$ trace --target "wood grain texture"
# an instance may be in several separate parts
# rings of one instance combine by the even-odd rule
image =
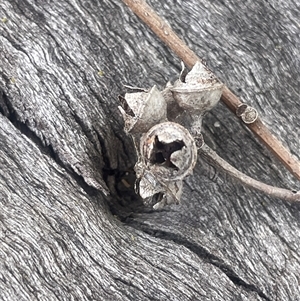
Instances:
[[[167,207],[160,212],[145,208],[126,183],[131,184],[131,170],[136,158],[132,141],[123,131],[122,119],[117,109],[117,95],[124,92],[123,83],[148,88],[155,84],[161,88],[178,74],[181,64],[166,47],[119,1],[27,1],[5,0],[0,3],[1,20],[0,25],[0,198],[0,289],[3,300],[299,300],[300,240],[300,208],[243,188],[215,171],[200,158],[193,175],[186,180],[181,204]],[[297,3],[290,0],[274,4],[258,1],[241,2],[191,1],[154,1],[150,4],[229,87],[246,102],[256,107],[270,129],[285,142],[294,154],[299,154],[300,115],[299,96],[300,45]],[[299,185],[230,113],[220,104],[204,119],[204,133],[207,143],[234,166],[258,179],[277,186],[299,189]]]

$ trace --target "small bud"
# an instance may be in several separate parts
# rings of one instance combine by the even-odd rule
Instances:
[[[258,116],[258,113],[255,108],[252,107],[247,105],[248,104],[241,103],[236,110],[236,115],[242,119],[245,124],[249,124],[253,123],[257,120]]]

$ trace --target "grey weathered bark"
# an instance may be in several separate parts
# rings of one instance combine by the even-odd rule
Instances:
[[[0,144],[0,199],[1,203],[0,224],[0,299],[7,300],[243,300],[299,300],[300,240],[299,207],[247,190],[218,174],[200,159],[192,176],[185,181],[182,204],[166,207],[162,212],[146,209],[127,184],[131,182],[131,169],[135,161],[134,147],[131,140],[125,135],[121,117],[117,109],[117,95],[123,92],[123,83],[148,88],[155,84],[161,87],[179,73],[180,63],[120,1],[29,1],[3,0],[0,4],[0,57]],[[254,106],[274,133],[281,138],[295,155],[299,153],[299,130],[300,118],[299,93],[300,47],[298,14],[299,5],[291,0],[274,4],[260,1],[249,2],[177,1],[149,1],[195,52],[205,59],[217,75],[244,100]],[[299,185],[230,113],[220,104],[204,120],[206,141],[223,157],[238,168],[257,178],[274,185],[299,189]]]

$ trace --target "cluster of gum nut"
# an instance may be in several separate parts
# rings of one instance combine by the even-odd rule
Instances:
[[[138,156],[138,160],[135,166],[136,178],[136,190],[146,204],[150,204],[155,209],[159,209],[168,204],[179,203],[182,192],[183,180],[187,175],[191,174],[197,161],[197,151],[203,143],[201,132],[202,120],[205,114],[217,104],[222,94],[223,85],[203,63],[197,62],[189,73],[184,66],[178,80],[174,84],[168,83],[163,91],[159,91],[155,85],[149,90],[142,89],[131,93],[126,93],[119,107],[123,117],[125,126],[125,131],[131,135],[134,141]]]

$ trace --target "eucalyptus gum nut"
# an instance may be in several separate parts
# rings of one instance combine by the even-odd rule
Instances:
[[[163,207],[168,204],[175,203],[179,203],[182,192],[182,180],[172,181],[162,181],[157,178],[157,176],[150,171],[146,169],[145,165],[141,162],[138,162],[135,167],[137,178],[136,186],[136,190],[141,197],[146,201],[152,198],[155,194],[162,193],[163,195],[162,200],[157,203],[152,207],[155,209],[159,209]]]
[[[170,88],[174,98],[180,107],[186,110],[193,110],[202,113],[203,115],[210,110],[217,104],[221,97],[222,93],[223,85],[213,74],[213,73],[200,62],[197,62],[189,73],[185,77],[185,78],[181,75],[179,80],[176,81],[173,87]]]
[[[122,113],[125,125],[125,131],[133,134],[138,133],[143,133],[147,131],[154,125],[163,121],[167,120],[167,104],[161,92],[155,86],[148,92],[125,93],[125,100],[130,110],[134,114],[128,114],[123,107],[119,106],[119,109]]]
[[[144,199],[148,198],[159,192],[164,192],[164,189],[156,178],[152,173],[146,171],[142,176],[139,182],[138,187],[138,192],[140,196]]]
[[[172,122],[163,122],[165,123],[158,124],[152,127],[146,134],[142,136],[140,147],[140,152],[142,160],[144,160],[146,170],[148,170],[161,181],[172,181],[181,180],[186,176],[192,172],[197,160],[197,150],[195,142],[189,131],[179,124]]]
[[[212,109],[219,101],[222,94],[222,90],[223,84],[214,88],[207,89],[191,90],[179,89],[181,88],[172,89],[174,99],[176,100],[179,106],[186,110],[194,110],[200,112],[204,115],[208,111]]]
[[[154,209],[156,210],[161,209],[166,205],[175,204],[179,204],[182,193],[183,182],[180,180],[181,181],[171,182],[166,184],[165,191],[166,191],[164,195],[163,196],[162,200],[154,205],[153,206]]]

